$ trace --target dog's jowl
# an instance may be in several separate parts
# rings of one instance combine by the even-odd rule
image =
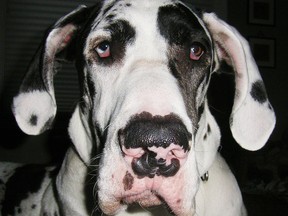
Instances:
[[[54,70],[56,62],[67,61],[73,62],[79,73],[81,96],[70,121],[68,131],[74,146],[68,149],[62,165],[58,168],[45,168],[34,181],[36,186],[24,192],[22,197],[13,200],[13,183],[17,184],[16,176],[24,177],[22,165],[4,164],[1,180],[1,199],[2,215],[101,215],[121,215],[234,216],[247,215],[236,180],[217,150],[220,144],[220,130],[210,111],[206,95],[212,74],[221,71],[221,63],[229,64],[235,74],[235,91],[234,104],[231,112],[230,125],[233,136],[242,147],[249,150],[259,150],[266,142],[274,128],[275,120],[274,112],[268,100],[264,85],[246,40],[233,28],[212,13],[196,12],[181,1],[171,0],[108,0],[98,1],[94,7],[80,6],[57,21],[48,31],[29,68],[18,95],[14,98],[12,108],[18,125],[25,133],[36,135],[50,128],[56,113],[56,104],[53,83]],[[138,203],[141,208],[137,209],[133,203]],[[94,177],[91,184],[91,173]]]

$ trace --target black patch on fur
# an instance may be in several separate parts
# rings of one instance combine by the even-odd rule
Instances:
[[[97,62],[102,63],[108,66],[116,62],[118,62],[122,60],[125,54],[125,50],[128,43],[133,43],[136,33],[135,29],[126,21],[124,20],[117,20],[105,29],[111,33],[110,49],[111,55],[111,56],[107,58],[101,59],[99,58]]]
[[[203,139],[206,140],[208,136],[211,132],[211,128],[209,124],[207,126],[207,130],[205,134],[204,135]]]
[[[105,38],[101,39],[102,38],[95,38],[88,41],[88,49],[89,51],[86,57],[89,65],[95,64],[105,66],[110,66],[113,64],[121,63],[122,60],[125,55],[127,45],[133,43],[135,38],[136,32],[134,28],[130,25],[128,21],[124,20],[114,20],[107,25],[104,29],[109,35],[109,39]],[[96,51],[97,46],[102,42],[106,42],[109,46],[110,50],[110,56],[102,59]],[[86,62],[86,60],[83,61]]]
[[[159,8],[157,21],[160,33],[167,41],[169,45],[168,52],[168,58],[169,60],[168,65],[172,75],[178,80],[179,85],[189,116],[192,121],[195,128],[197,128],[197,122],[199,121],[199,117],[196,102],[197,92],[202,82],[209,80],[212,57],[211,47],[211,43],[205,31],[194,14],[186,7],[180,4],[173,5],[168,5]],[[204,52],[199,60],[190,60],[190,52],[191,48],[194,43],[200,44],[204,51]]]
[[[210,134],[211,132],[211,128],[209,124],[207,126],[207,133]]]
[[[86,79],[87,81],[87,86],[89,93],[88,92],[91,101],[92,103],[92,105],[96,94],[95,82],[93,81],[91,76],[88,74]]]
[[[255,101],[257,101],[262,104],[263,103],[267,101],[267,95],[264,84],[261,80],[259,80],[255,82],[252,85],[251,91],[250,93],[252,97]]]
[[[207,134],[205,132],[203,139],[206,140],[207,138]]]
[[[43,166],[39,165],[25,165],[27,166],[20,167],[15,169],[15,173],[10,177],[6,184],[6,189],[5,198],[3,202],[2,215],[14,215],[16,214],[15,210],[20,204],[22,200],[28,198],[29,194],[37,192],[40,188],[42,183],[45,176],[46,171]]]
[[[199,119],[200,119],[204,111],[204,103],[202,103],[198,109],[198,113]]]
[[[160,7],[158,13],[158,25],[160,32],[162,36],[167,39],[170,45],[175,44],[179,45],[183,45],[188,42],[191,38],[191,35],[196,36],[203,31],[203,28],[196,17],[191,12],[191,11],[182,5],[177,4],[175,5],[171,5]]]
[[[33,114],[33,116],[32,114],[29,121],[32,126],[36,126],[38,121],[38,116]]]

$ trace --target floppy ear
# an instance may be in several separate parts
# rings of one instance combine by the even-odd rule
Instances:
[[[12,109],[19,127],[27,134],[36,135],[50,128],[56,114],[56,104],[54,92],[53,79],[55,72],[55,64],[61,60],[73,60],[73,48],[75,39],[82,26],[86,21],[89,9],[84,6],[79,6],[78,8],[60,19],[50,28],[42,44],[37,51],[29,67],[18,94],[13,100]]]
[[[268,100],[265,88],[257,66],[250,50],[248,43],[240,34],[237,30],[218,18],[214,13],[204,13],[203,18],[204,22],[210,33],[214,43],[216,50],[215,54],[216,62],[224,61],[231,66],[232,66],[235,72],[235,91],[234,102],[230,119],[230,127],[234,138],[242,147],[248,150],[257,150],[264,146],[268,139],[275,125],[275,115],[273,109]]]

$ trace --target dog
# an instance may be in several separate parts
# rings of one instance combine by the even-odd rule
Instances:
[[[18,93],[13,100],[12,109],[19,127],[27,134],[36,135],[52,127],[56,111],[56,103],[53,84],[56,64],[66,61],[73,62],[79,74],[80,91],[81,95],[69,122],[68,132],[73,144],[68,150],[60,167],[45,167],[7,163],[1,164],[1,215],[82,215],[122,215],[238,216],[247,214],[237,182],[228,166],[217,150],[220,144],[220,130],[209,109],[207,93],[212,74],[220,71],[223,64],[231,66],[235,75],[235,95],[230,120],[230,126],[233,136],[239,145],[245,149],[255,151],[264,146],[273,130],[275,123],[275,115],[269,100],[260,74],[247,42],[236,29],[229,25],[214,14],[196,10],[182,1],[172,0],[108,0],[97,1],[93,7],[80,6],[60,19],[50,27],[32,61]]]

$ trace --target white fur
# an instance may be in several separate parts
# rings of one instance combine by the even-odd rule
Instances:
[[[19,126],[24,132],[31,135],[35,135],[40,133],[47,121],[54,117],[56,113],[56,105],[50,94],[45,91],[34,90],[30,92],[25,93],[21,93],[13,99],[13,112]],[[30,119],[33,114],[37,117],[37,125],[31,125]]]
[[[83,72],[85,81],[89,78],[95,90],[94,98],[89,98],[90,95],[83,95],[82,101],[78,104],[71,118],[69,126],[69,134],[75,148],[69,148],[56,180],[57,189],[63,212],[67,215],[88,215],[85,205],[85,188],[88,172],[87,168],[90,164],[93,144],[99,147],[99,139],[93,140],[93,135],[96,131],[96,126],[102,132],[107,132],[107,138],[99,166],[99,175],[96,183],[99,200],[99,205],[106,214],[121,216],[135,215],[148,216],[153,214],[144,209],[131,212],[125,203],[119,201],[120,197],[128,197],[146,190],[156,204],[161,203],[150,191],[157,191],[158,195],[162,196],[177,216],[242,216],[246,215],[240,191],[235,178],[225,162],[217,152],[220,141],[220,133],[219,128],[214,118],[211,114],[205,96],[208,86],[197,92],[196,102],[198,107],[205,100],[204,112],[201,116],[198,128],[192,128],[192,121],[188,116],[185,103],[178,82],[169,70],[167,53],[169,47],[166,40],[162,37],[157,26],[157,12],[159,6],[176,2],[171,0],[134,0],[131,7],[120,6],[124,1],[106,1],[92,27],[86,41],[83,54],[87,59],[92,53],[91,47],[95,47],[97,43],[111,38],[110,32],[105,28],[110,24],[103,18],[105,10],[112,2],[116,2],[111,10],[118,9],[115,18],[127,20],[136,32],[135,42],[127,45],[124,58],[119,62],[109,66],[93,62],[85,65]],[[239,144],[247,149],[254,150],[263,146],[267,140],[275,123],[275,117],[273,111],[268,109],[269,101],[261,105],[250,96],[251,84],[261,78],[246,41],[236,30],[212,14],[205,13],[203,20],[197,17],[208,37],[215,42],[216,52],[212,51],[213,59],[219,66],[219,60],[225,60],[232,65],[235,70],[236,94],[232,114],[233,123],[231,127],[233,135]],[[130,164],[126,163],[122,154],[118,139],[118,130],[126,126],[132,116],[143,111],[162,116],[173,113],[180,118],[193,138],[189,143],[190,150],[186,161],[173,177],[154,176],[153,182],[149,177],[139,178],[134,173]],[[38,134],[49,119],[54,117],[56,109],[53,87],[52,61],[51,65],[45,65],[48,73],[43,75],[49,83],[45,83],[48,87],[47,92],[33,91],[19,94],[14,100],[14,113],[19,126],[28,134]],[[60,46],[60,50],[66,45],[65,36],[78,29],[69,23],[66,27],[60,24],[68,17],[86,8],[80,7],[58,21],[48,37],[46,44],[46,57],[53,61]],[[48,184],[43,201],[43,211],[51,209],[53,213],[58,210],[56,201],[53,196],[51,184]],[[128,172],[133,178],[133,191],[124,189],[123,182]],[[157,207],[153,215],[166,215],[168,211]],[[33,127],[29,122],[32,115],[38,116],[37,126]],[[210,173],[208,181],[202,182],[199,178],[206,172]],[[228,57],[222,55],[220,47],[226,51]],[[80,107],[84,100],[86,107]],[[88,85],[83,83],[84,89]]]
[[[78,143],[75,146],[80,157],[83,161],[84,163],[89,164],[90,162],[92,145],[93,145],[90,131],[86,121],[84,120],[83,119],[83,114],[80,110],[79,105],[77,105],[71,118],[70,121],[68,129],[69,134],[71,139],[73,143]]]
[[[211,165],[214,162],[220,142],[220,138],[221,136],[219,128],[214,118],[211,114],[208,108],[207,101],[205,103],[205,110],[200,120],[199,126],[195,139],[195,147],[197,164],[199,172],[199,175],[202,176],[208,171]],[[208,124],[211,129],[211,134],[207,134],[207,130]],[[204,137],[206,133],[207,138],[204,141]]]
[[[248,43],[240,34],[237,30],[218,18],[214,13],[205,13],[203,19],[211,32],[212,36],[216,43],[216,46],[220,46],[227,52],[229,60],[228,62],[232,65],[235,71],[235,81],[236,87],[234,103],[231,118],[233,122],[231,126],[231,130],[236,141],[244,148],[250,150],[257,150],[263,147],[267,141],[275,125],[275,115],[272,109],[268,108],[269,103],[268,99],[263,105],[253,99],[250,94],[252,83],[259,80],[262,81],[258,68],[252,55]],[[225,58],[219,53],[218,53],[220,58]],[[218,48],[218,52],[219,52],[220,48]]]

